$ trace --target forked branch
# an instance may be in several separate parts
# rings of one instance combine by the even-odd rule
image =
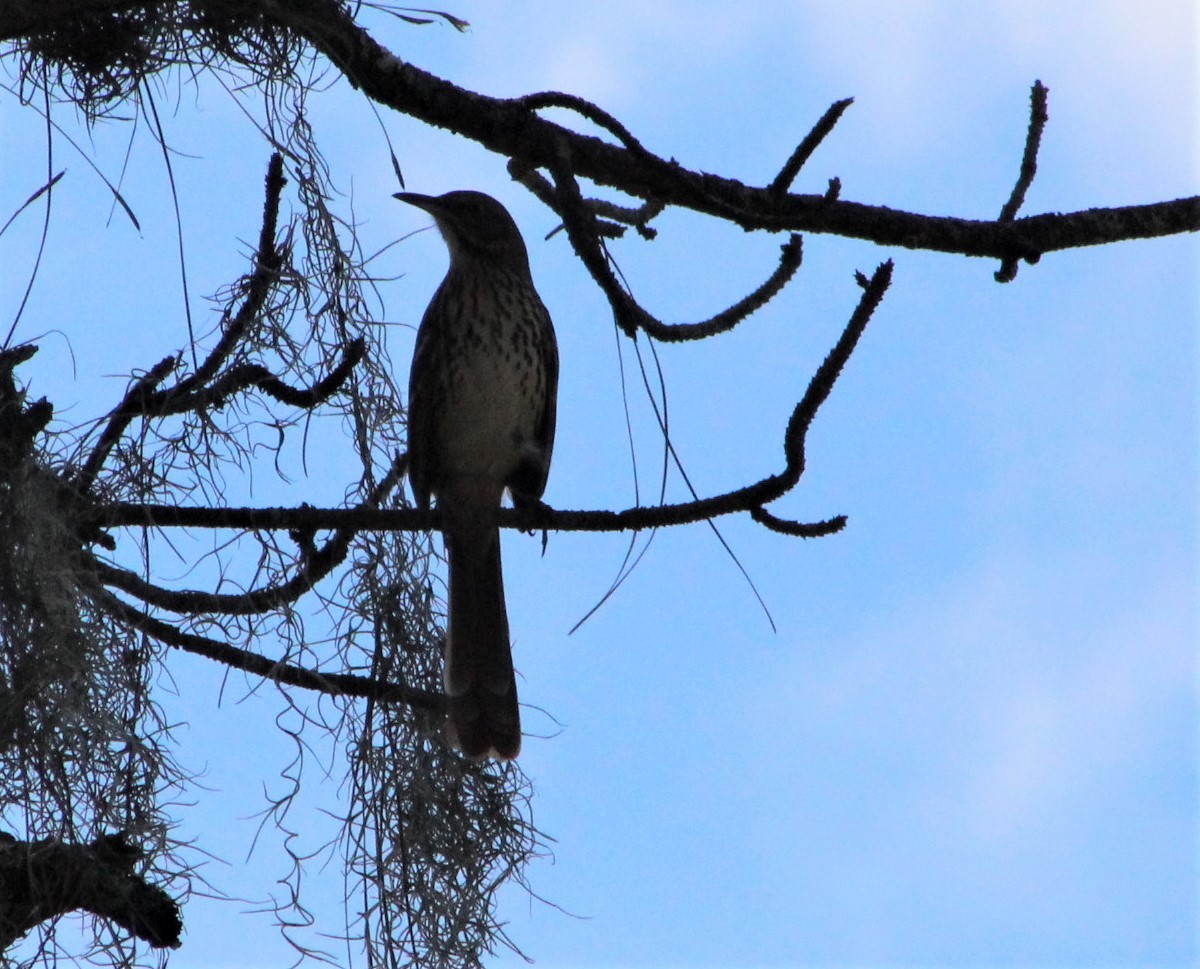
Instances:
[[[1130,206],[987,221],[925,215],[843,200],[836,190],[816,195],[779,192],[780,180],[789,181],[789,165],[769,184],[756,188],[731,178],[696,171],[656,154],[602,109],[576,98],[567,103],[561,96],[500,99],[468,91],[398,58],[375,40],[337,0],[258,0],[264,14],[305,38],[375,102],[475,141],[526,168],[552,170],[568,156],[574,176],[619,190],[638,199],[692,209],[752,230],[829,233],[879,244],[1004,260],[1025,259],[1069,248],[1200,230],[1200,197]],[[540,117],[538,109],[547,105],[569,108],[614,134],[619,144],[577,132]]]

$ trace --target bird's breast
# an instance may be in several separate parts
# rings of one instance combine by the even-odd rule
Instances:
[[[422,391],[432,424],[430,438],[438,450],[437,464],[443,477],[478,477],[507,483],[516,469],[530,459],[548,394],[547,340],[554,343],[548,315],[532,287],[508,276],[472,280],[447,292],[445,285],[429,309],[417,347],[425,373],[433,377]]]

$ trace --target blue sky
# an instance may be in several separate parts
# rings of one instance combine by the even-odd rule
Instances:
[[[536,784],[535,820],[557,843],[528,876],[546,905],[514,889],[503,906],[512,938],[547,969],[707,966],[1192,966],[1200,959],[1197,816],[1197,241],[1159,240],[1051,255],[1006,287],[992,282],[993,264],[808,236],[801,275],[767,310],[721,340],[657,350],[668,380],[675,444],[701,494],[718,492],[778,469],[784,421],[857,300],[852,272],[895,258],[895,283],[809,438],[809,472],[776,512],[809,520],[847,513],[844,533],[809,543],[768,534],[740,517],[718,522],[772,613],[778,632],[706,527],[661,532],[631,580],[574,636],[567,633],[605,592],[626,551],[621,536],[553,535],[544,559],[536,540],[506,535],[506,578],[528,732],[521,764]],[[848,199],[937,214],[993,219],[1012,188],[1035,77],[1050,87],[1050,120],[1026,213],[1156,201],[1197,192],[1196,12],[1190,2],[1052,2],[494,4],[462,1],[449,9],[473,22],[469,34],[374,21],[381,42],[437,74],[497,96],[556,88],[596,100],[654,149],[698,168],[764,184],[832,100],[857,100],[798,180],[798,191],[821,191],[836,174]],[[140,136],[123,187],[144,227],[133,231],[78,154],[58,142],[55,166],[65,165],[43,271],[18,335],[43,347],[22,373],[71,420],[85,420],[116,398],[124,373],[162,358],[186,340],[162,161]],[[560,235],[541,242],[555,222],[485,151],[406,119],[384,116],[410,191],[483,188],[509,205],[529,240],[535,277],[557,325],[562,359],[559,436],[546,500],[560,508],[625,507],[634,502],[617,353],[612,315]],[[214,321],[201,297],[234,278],[256,223],[266,151],[222,90],[171,86],[160,101],[179,181],[194,311],[204,332]],[[278,775],[287,750],[264,741],[275,706],[217,701],[221,675],[194,658],[175,658],[185,762],[207,766],[207,790],[183,822],[231,864],[209,872],[228,891],[260,896],[281,873],[268,840],[246,864],[262,782]],[[666,320],[698,320],[742,295],[770,271],[780,241],[669,212],[656,242],[622,241],[614,252],[640,300]],[[371,252],[428,221],[396,204],[387,148],[372,113],[340,84],[311,105],[334,176]],[[267,966],[288,958],[267,918],[235,917],[246,905],[194,900],[177,966]],[[445,265],[441,240],[423,231],[382,257],[391,356],[406,369],[415,324]],[[45,163],[34,116],[0,101],[0,200],[9,212],[35,188]],[[5,319],[23,291],[37,219],[28,215],[0,241]],[[630,383],[644,496],[658,464],[648,406]],[[110,178],[119,170],[130,130],[97,128],[89,150]],[[322,467],[295,485],[295,501],[342,492]],[[313,887],[333,899],[341,891],[335,863]]]

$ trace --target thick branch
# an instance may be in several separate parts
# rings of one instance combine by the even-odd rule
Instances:
[[[7,41],[49,30],[62,20],[108,12],[124,10],[135,6],[134,0],[55,0],[51,2],[44,0],[5,0],[4,4],[0,5],[0,41]]]
[[[981,221],[924,215],[840,200],[831,195],[783,194],[768,185],[754,189],[734,179],[693,171],[648,151],[631,136],[621,145],[570,130],[537,116],[537,101],[505,100],[471,92],[396,58],[354,21],[350,8],[335,0],[256,0],[264,15],[305,38],[376,102],[468,138],[529,167],[549,168],[566,145],[575,174],[640,198],[681,206],[734,222],[747,229],[830,233],[886,245],[1008,260],[1077,247],[1200,230],[1200,198],[1191,197],[1151,204],[1041,215],[1015,220]],[[0,6],[0,42],[47,30],[63,18],[132,8],[133,0],[57,0],[53,3],[13,0]],[[233,5],[244,18],[249,3]]]
[[[157,948],[179,948],[182,925],[178,907],[168,895],[131,872],[141,852],[128,844],[122,834],[104,836],[90,845],[71,845],[53,841],[22,843],[6,835],[0,842],[0,953],[40,923],[79,909],[111,920]]]
[[[685,207],[736,223],[746,229],[832,233],[885,245],[1003,259],[1130,239],[1155,237],[1200,229],[1200,197],[1190,197],[1174,201],[1063,214],[1051,213],[1015,220],[984,221],[923,215],[814,195],[781,194],[767,186],[755,189],[729,178],[692,171],[647,151],[639,142],[636,150],[581,134],[541,118],[523,99],[504,100],[473,93],[401,60],[377,43],[335,0],[259,0],[265,14],[299,33],[329,58],[373,100],[425,122],[454,132],[531,167],[552,168],[566,150],[575,174],[639,197]]]

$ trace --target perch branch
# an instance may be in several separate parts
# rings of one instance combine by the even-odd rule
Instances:
[[[196,590],[170,590],[146,581],[131,571],[97,560],[92,563],[93,572],[103,585],[119,589],[148,604],[180,613],[243,615],[262,614],[298,600],[344,561],[356,532],[353,528],[341,527],[319,549],[315,548],[304,555],[297,571],[292,577],[276,584],[235,594],[212,593]],[[357,510],[376,508],[400,481],[407,465],[406,455],[397,458],[389,472]],[[292,531],[308,536],[317,530],[317,525],[307,524]]]
[[[785,469],[754,483],[726,493],[694,501],[650,507],[636,507],[620,511],[572,511],[552,509],[544,505],[521,509],[501,509],[495,514],[498,525],[522,530],[597,531],[640,530],[696,522],[735,512],[754,512],[790,491],[799,481],[805,467],[805,436],[891,282],[893,267],[891,261],[881,264],[870,278],[862,278],[864,292],[842,335],[814,375],[788,421],[784,437]],[[351,528],[357,530],[426,530],[442,528],[441,514],[435,510],[404,509],[224,508],[201,508],[148,504],[116,503],[95,509],[89,524],[106,527],[132,526],[279,529]],[[759,515],[754,519],[775,530],[800,535],[824,535],[837,531],[845,524],[842,516],[811,524],[785,522],[770,515]]]

